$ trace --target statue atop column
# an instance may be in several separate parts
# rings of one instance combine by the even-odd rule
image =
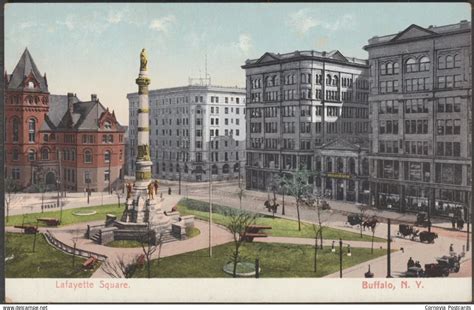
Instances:
[[[147,54],[145,48],[143,48],[140,54],[140,71],[147,71]]]

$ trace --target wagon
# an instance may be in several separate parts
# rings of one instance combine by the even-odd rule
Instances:
[[[356,225],[360,225],[362,224],[362,220],[361,216],[356,214],[351,214],[353,215],[348,215],[346,224],[347,223],[352,226]]]
[[[407,236],[411,236],[412,241],[416,236],[417,238],[419,230],[414,229],[414,227],[410,225],[404,224],[399,224],[399,230],[396,234],[404,238],[406,238]]]
[[[455,272],[455,273],[459,272],[460,268],[460,264],[459,259],[457,256],[443,256],[441,257],[436,259],[439,265],[440,265],[449,269],[450,272]]]
[[[424,277],[424,270],[420,267],[410,267],[405,273],[400,276],[403,277],[409,277],[413,278],[413,277],[417,278],[420,277]]]
[[[446,277],[448,276],[450,271],[448,266],[442,265],[436,263],[432,263],[430,264],[425,264],[425,269],[424,276],[427,277]]]

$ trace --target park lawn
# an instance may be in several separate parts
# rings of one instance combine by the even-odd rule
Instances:
[[[75,258],[75,267],[71,266],[73,257],[58,250],[48,244],[43,234],[37,234],[36,238],[35,253],[32,250],[34,235],[13,233],[6,233],[6,248],[5,257],[9,257],[14,254],[14,258],[5,262],[5,273],[7,278],[89,278],[96,269],[86,269],[81,266],[85,261],[85,259],[77,256]],[[99,264],[94,267],[98,268]]]
[[[301,231],[298,230],[298,222],[295,220],[290,220],[277,217],[273,218],[270,216],[261,216],[256,221],[257,225],[272,226],[272,229],[266,231],[269,235],[277,237],[291,237],[314,238],[315,233],[312,224],[301,222]],[[178,204],[178,210],[181,215],[193,215],[197,218],[205,221],[209,221],[209,214],[208,209],[204,212],[205,206],[209,207],[207,203],[189,199],[182,199]],[[371,241],[372,237],[364,234],[360,238],[360,233],[347,231],[328,227],[323,227],[323,238],[329,240],[337,240],[341,238],[344,240],[359,241]],[[228,221],[228,217],[223,214],[227,210],[228,212],[231,208],[223,206],[216,206],[216,213],[213,212],[212,219],[215,224],[226,225]],[[373,242],[386,242],[386,240],[381,238],[375,237]]]
[[[314,248],[309,245],[303,245],[268,243],[245,243],[242,248],[241,254],[245,261],[253,263],[258,256],[261,270],[260,277],[269,278],[300,277],[321,277],[339,271],[339,251],[331,252],[330,246],[318,251],[317,273],[313,272]],[[211,278],[232,277],[223,271],[224,265],[231,260],[229,256],[234,246],[233,242],[213,247],[213,256],[209,258],[209,250],[205,249],[173,256],[167,257],[152,261],[151,272],[153,278]],[[343,248],[343,269],[359,264],[386,254],[386,250],[374,249],[373,255],[370,249],[360,248],[351,248],[352,256],[347,257],[347,249]],[[147,277],[146,267],[137,272],[134,277]]]
[[[120,218],[124,211],[124,207],[118,207],[117,204],[109,204],[109,205],[85,207],[70,209],[63,209],[62,214],[62,221],[60,226],[63,226],[77,223],[94,221],[99,220],[105,220],[107,214],[112,214]],[[55,211],[50,211],[25,214],[24,223],[30,225],[36,225],[36,218],[53,218],[60,219],[60,210]],[[16,215],[12,216],[9,216],[6,226],[22,225],[23,221],[23,215]],[[74,215],[73,212],[89,212],[92,211],[96,211],[96,214],[88,215]],[[44,223],[40,222],[38,226],[46,226]]]

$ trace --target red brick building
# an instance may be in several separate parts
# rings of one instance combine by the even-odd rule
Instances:
[[[6,122],[5,143],[6,147],[5,164],[5,175],[15,180],[21,188],[43,185],[50,189],[56,188],[59,179],[63,190],[72,191],[83,191],[88,186],[93,191],[104,191],[121,188],[125,160],[124,139],[125,128],[120,125],[116,119],[114,112],[103,106],[96,95],[91,95],[91,101],[80,101],[75,94],[70,93],[66,96],[49,94],[46,74],[42,75],[36,66],[29,52],[26,48],[12,74],[5,73],[5,112]]]

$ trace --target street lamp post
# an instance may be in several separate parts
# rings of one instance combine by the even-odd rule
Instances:
[[[88,178],[86,179],[87,187],[87,202],[89,205],[90,201],[90,179]]]
[[[389,219],[387,219],[388,228],[387,229],[387,278],[392,278],[391,273],[391,220]]]
[[[110,157],[108,162],[109,178],[109,185],[108,183],[109,194],[112,194],[111,185],[112,180],[111,175],[112,177],[111,167],[112,153],[110,153]]]
[[[339,244],[339,258],[340,274],[340,278],[342,278],[342,247],[343,243],[341,238],[340,237]]]
[[[467,231],[466,250],[467,251],[469,251],[470,247],[470,214],[470,209],[469,211],[470,206],[469,205],[466,209],[466,213]]]

